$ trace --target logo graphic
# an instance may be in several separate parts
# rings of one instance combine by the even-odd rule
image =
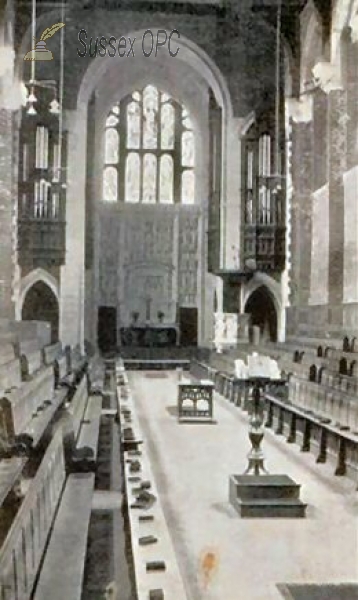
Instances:
[[[46,48],[46,40],[53,36],[58,30],[65,26],[65,23],[59,22],[44,30],[38,43],[34,37],[35,47],[24,56],[24,60],[37,61],[52,60],[53,56],[52,52]]]

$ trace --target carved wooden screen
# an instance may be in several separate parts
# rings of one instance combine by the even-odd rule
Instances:
[[[26,265],[32,267],[45,267],[58,266],[64,264],[65,258],[65,207],[66,199],[64,170],[66,165],[67,147],[66,133],[62,133],[62,141],[59,134],[59,117],[49,111],[50,102],[53,98],[53,91],[36,87],[37,102],[36,107],[37,113],[29,115],[24,108],[23,112],[19,143],[18,209],[18,238],[19,262],[22,266]]]
[[[285,190],[284,167],[284,130],[283,123],[280,132],[279,147],[280,151],[276,156],[275,147],[275,124],[273,111],[269,110],[258,115],[257,120],[251,127],[243,140],[242,179],[242,211],[244,230],[242,238],[243,245],[242,250],[244,261],[255,260],[258,269],[265,271],[281,271],[285,264],[285,213],[284,206]]]

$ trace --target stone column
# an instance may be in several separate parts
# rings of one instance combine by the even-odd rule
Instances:
[[[349,169],[356,166],[358,163],[358,139],[357,135],[358,125],[358,51],[358,39],[353,44],[353,40],[348,44],[347,71],[346,77],[347,85],[347,112],[349,118],[347,132],[347,168]],[[357,17],[357,27],[358,25],[358,15]]]
[[[291,235],[289,251],[290,259],[290,302],[292,306],[307,306],[309,298],[311,262],[311,196],[313,185],[313,99],[311,95],[305,95],[301,99],[288,101],[291,135],[291,159],[290,168],[291,190],[286,190],[290,196],[291,209],[289,215],[290,235]]]
[[[171,300],[171,309],[172,313],[169,318],[174,322],[178,316],[177,311],[179,304],[179,289],[178,291],[179,283],[179,236],[180,222],[178,210],[178,207],[175,207],[175,212],[173,220],[173,247],[172,262],[173,266],[172,279],[172,297],[168,300]]]
[[[313,99],[310,95],[298,100],[290,102],[292,149],[292,188],[291,211],[291,301],[293,305],[307,306],[309,301],[311,261],[311,222],[312,214],[311,197],[313,186]]]
[[[13,262],[14,256],[13,240],[15,224],[15,207],[17,199],[13,158],[15,154],[13,141],[14,139],[14,117],[12,111],[0,107],[0,246],[1,250],[0,255],[0,318],[14,319],[15,313],[14,305],[12,301],[12,282],[14,266]]]
[[[348,171],[344,176],[344,186],[345,190],[344,209],[345,234],[344,239],[344,296],[343,301],[347,304],[353,303],[358,304],[358,204],[357,200],[358,180],[358,165]]]
[[[67,183],[66,222],[66,264],[61,268],[60,313],[60,338],[63,344],[73,346],[80,344],[83,348],[84,336],[84,302],[85,292],[84,288],[85,276],[85,201],[86,167],[86,139],[87,112],[85,107],[80,107],[76,110],[66,111],[65,118],[65,128],[68,132]]]
[[[240,163],[242,159],[241,154],[241,144],[240,131],[241,123],[240,119],[235,118],[231,118],[227,126],[227,160],[225,164],[226,172],[226,193],[223,212],[224,225],[223,264],[223,269],[239,269],[241,238],[241,188],[242,188]]]
[[[343,292],[344,246],[344,197],[343,174],[346,170],[347,156],[347,93],[343,88],[337,67],[330,63],[318,63],[313,70],[315,76],[321,88],[328,95],[327,144],[327,165],[329,189],[329,262],[328,285],[328,297],[330,308],[330,323],[337,327],[342,326],[343,310],[342,311]]]
[[[330,244],[329,251],[329,303],[331,307],[331,317],[334,324],[342,326],[342,311],[340,306],[343,301],[344,240],[344,197],[343,174],[346,169],[347,141],[346,129],[347,125],[346,92],[338,89],[330,91],[329,98],[329,137],[328,141],[329,171],[329,240]]]

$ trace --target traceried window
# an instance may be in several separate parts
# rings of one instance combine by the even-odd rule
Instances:
[[[186,204],[195,204],[195,139],[191,120],[188,111],[167,94],[160,91],[152,85],[148,85],[143,90],[134,92],[120,101],[110,112],[106,120],[104,146],[103,200],[109,202],[123,201],[128,203],[163,204],[181,203]]]

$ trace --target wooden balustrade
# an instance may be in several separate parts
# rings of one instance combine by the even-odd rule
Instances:
[[[336,457],[337,462],[334,475],[341,476],[346,474],[348,465],[357,468],[358,460],[358,431],[341,426],[335,419],[343,423],[347,409],[347,402],[342,398],[338,398],[331,394],[327,398],[329,410],[333,411],[333,418],[325,419],[311,411],[308,411],[299,406],[290,404],[267,392],[266,397],[268,418],[265,427],[273,427],[275,419],[277,423],[276,433],[285,434],[285,428],[288,434],[287,443],[297,442],[297,434],[300,433],[301,443],[301,451],[307,452],[312,450],[313,440],[318,448],[316,463],[326,463],[328,451],[332,452]],[[350,411],[351,418],[355,420],[350,425],[357,427],[357,408],[356,401],[353,410],[354,414]]]
[[[337,339],[334,346],[334,340],[330,340],[329,345],[322,343],[322,340],[317,340],[317,344],[306,342],[303,339],[296,342],[287,342],[283,344],[273,343],[269,343],[265,346],[260,347],[260,354],[273,356],[273,354],[277,354],[277,359],[282,369],[300,376],[306,378],[305,368],[308,372],[310,367],[314,365],[318,371],[325,369],[333,374],[343,376],[352,376],[356,377],[358,370],[356,357],[354,353],[342,349],[342,342]]]
[[[328,422],[335,423],[337,427],[354,431],[358,431],[358,398],[354,395],[341,391],[329,386],[303,380],[295,376],[291,376],[289,384],[289,401],[294,405],[298,406],[303,410],[307,411]]]
[[[58,432],[47,449],[40,466],[30,486],[8,533],[0,551],[0,600],[29,600],[31,596],[45,547],[65,482],[65,470],[62,437],[61,432]]]
[[[284,380],[280,382],[271,382],[266,389],[265,395],[267,410],[266,427],[275,427],[276,434],[281,435],[287,434],[287,443],[293,443],[297,441],[300,433],[301,450],[306,452],[311,450],[313,440],[318,446],[317,463],[326,462],[328,450],[336,456],[337,461],[335,475],[346,475],[348,464],[357,469],[358,461],[358,399],[356,395],[295,376],[291,374],[288,385]],[[206,377],[215,382],[216,391],[244,410],[250,410],[250,401],[251,392],[250,381],[237,379],[230,374],[217,371],[205,363],[192,360],[191,367],[191,374],[196,377]]]

